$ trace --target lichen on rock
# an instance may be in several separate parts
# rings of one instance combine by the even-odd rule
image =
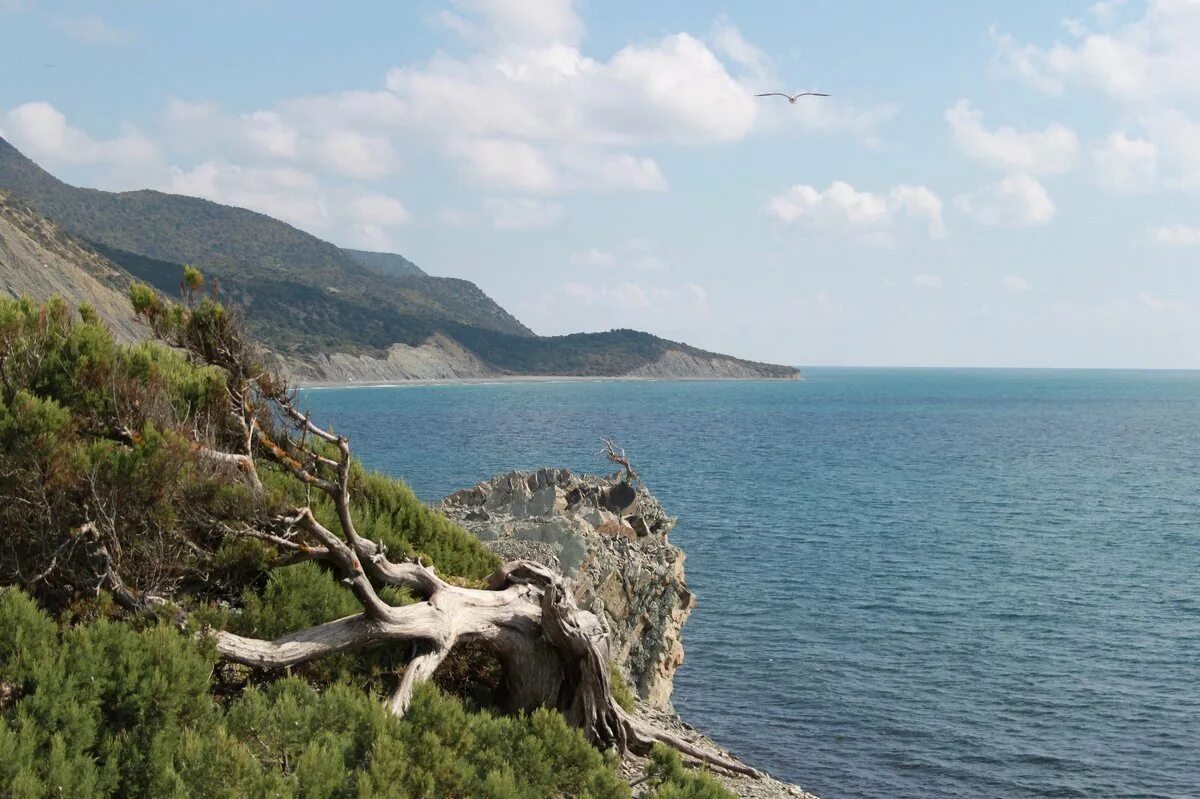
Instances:
[[[676,522],[642,483],[634,487],[617,475],[606,477],[576,474],[563,468],[508,472],[444,498],[439,509],[475,534],[504,559],[526,558],[557,568],[572,581],[577,603],[600,616],[610,628],[613,656],[631,680],[641,701],[652,707],[669,707],[675,673],[684,660],[680,632],[695,602],[684,575],[684,553],[667,539]]]

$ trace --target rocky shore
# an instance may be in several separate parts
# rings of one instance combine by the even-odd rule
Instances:
[[[607,622],[613,643],[613,656],[637,696],[639,713],[652,718],[656,724],[677,730],[703,747],[731,755],[680,719],[670,702],[675,672],[683,662],[682,628],[696,601],[686,584],[683,551],[669,542],[668,535],[677,522],[641,482],[631,486],[619,474],[607,477],[580,475],[564,469],[508,472],[444,498],[438,509],[476,535],[504,559],[530,559],[557,568],[572,581],[577,601]],[[717,775],[737,796],[765,799],[796,797],[816,799],[799,788],[775,780]],[[640,776],[641,762],[633,757],[623,765],[632,783]]]

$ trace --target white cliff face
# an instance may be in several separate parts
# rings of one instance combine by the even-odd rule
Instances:
[[[344,353],[327,353],[305,360],[290,357],[283,359],[284,369],[295,379],[301,381],[355,382],[379,382],[397,380],[448,380],[493,377],[497,372],[457,342],[439,332],[419,345],[393,344],[385,357]]]
[[[690,353],[682,350],[673,349],[665,351],[657,360],[629,372],[629,376],[665,379],[753,379],[772,378],[797,379],[801,376],[798,371],[761,364],[753,364],[721,356],[711,356]]]
[[[669,708],[674,674],[684,659],[680,633],[695,601],[684,580],[684,553],[666,539],[675,522],[645,488],[634,490],[618,479],[576,475],[567,470],[545,469],[534,472],[511,472],[448,496],[438,508],[476,535],[504,559],[531,559],[557,568],[570,579],[579,605],[600,615],[610,627],[614,657],[631,680],[640,698],[650,707]]]

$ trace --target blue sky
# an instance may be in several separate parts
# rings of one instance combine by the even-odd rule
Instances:
[[[541,334],[633,326],[711,349],[793,364],[1145,367],[1200,367],[1200,0],[1085,3],[665,2],[501,0],[389,3],[0,0],[0,132],[22,150],[68,182],[117,190],[149,187],[201,196],[270,213],[337,244],[401,252],[432,273],[471,279]],[[754,99],[755,91],[827,90],[831,98]]]

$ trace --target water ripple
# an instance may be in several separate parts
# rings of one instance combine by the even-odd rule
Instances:
[[[1171,797],[1200,797],[1200,386],[1197,373],[907,370],[810,370],[803,383],[574,383],[320,391],[304,399],[352,439],[369,464],[406,477],[421,495],[432,499],[506,468],[558,465],[594,470],[598,436],[616,435],[680,523],[672,538],[688,551],[688,578],[700,601],[685,631],[687,658],[677,680],[676,702],[687,718],[757,764],[826,797]]]

